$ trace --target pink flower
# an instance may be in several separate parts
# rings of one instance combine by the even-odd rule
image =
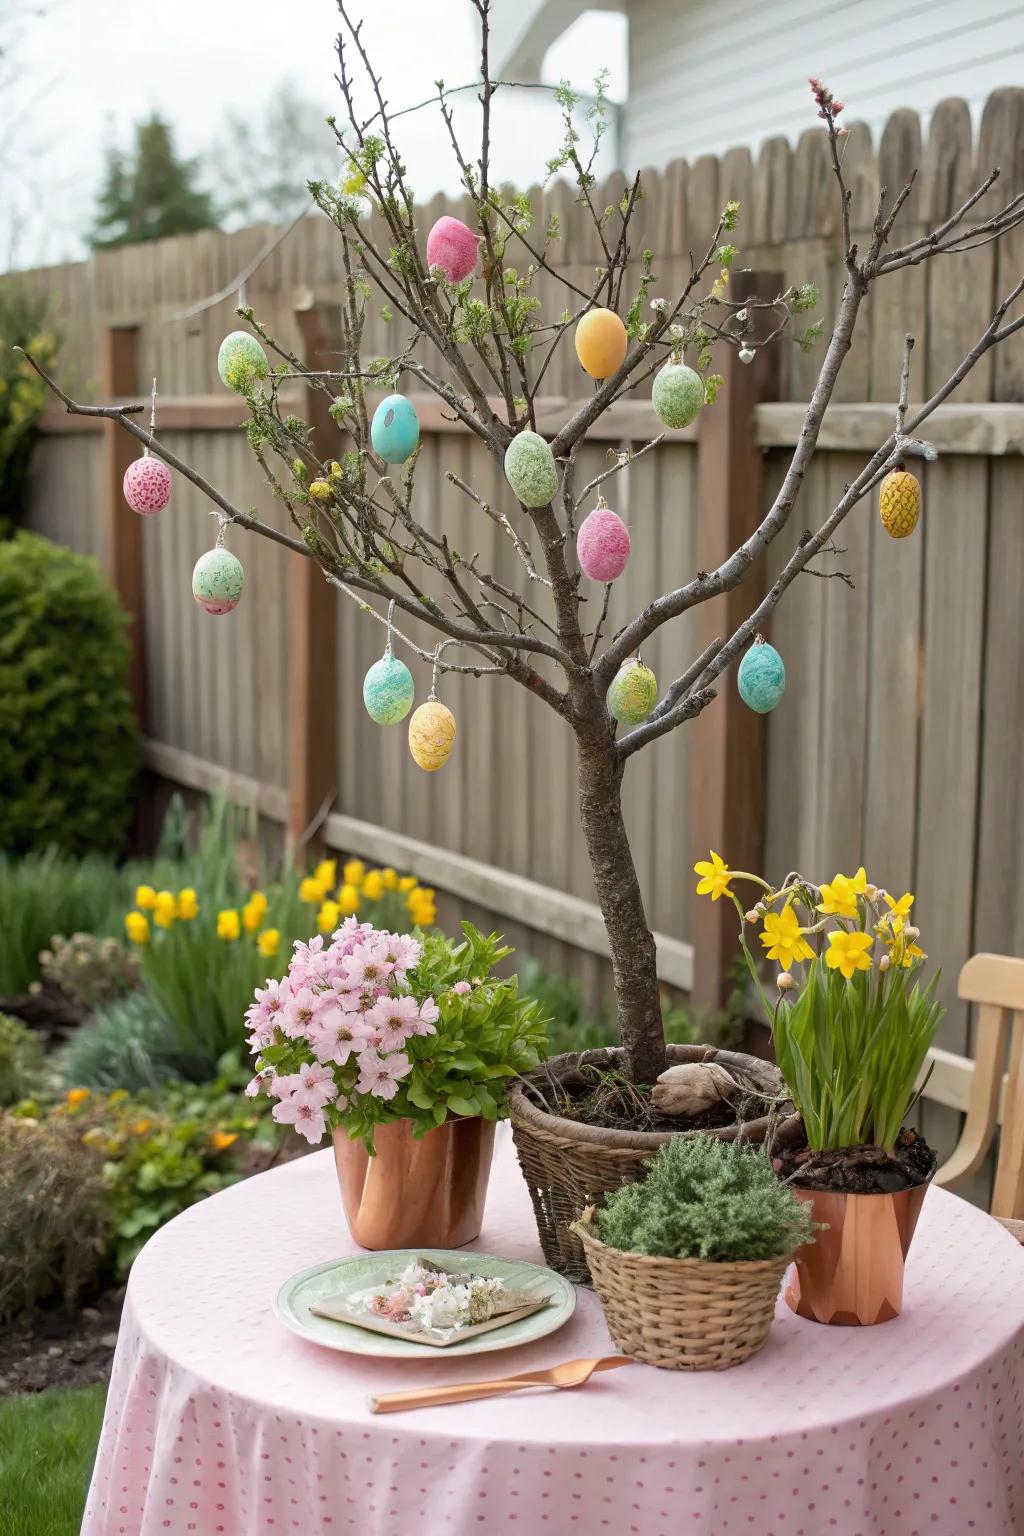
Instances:
[[[258,1034],[265,1034],[268,1041],[273,1038],[273,1029],[278,1016],[286,1005],[291,995],[291,989],[287,978],[280,980],[269,980],[264,988],[255,990],[255,1000],[246,1011],[245,1017]]]
[[[298,1082],[296,1092],[300,1092],[311,1099],[317,1100],[321,1105],[334,1099],[337,1093],[332,1071],[325,1065],[308,1063],[304,1063],[297,1074]]]
[[[436,1022],[440,1016],[438,1007],[432,996],[424,999],[419,1008],[418,1021],[412,1033],[422,1036],[436,1034]]]
[[[244,1092],[247,1097],[254,1098],[260,1094],[263,1086],[263,1081],[260,1076],[254,1076],[246,1086]]]
[[[392,964],[395,975],[400,979],[404,979],[405,973],[416,966],[422,957],[422,944],[406,935],[383,934],[381,939],[387,958]]]
[[[346,990],[361,990],[385,985],[394,970],[394,963],[388,960],[385,945],[378,941],[356,945],[352,952],[343,958],[341,968]]]
[[[294,953],[288,972],[293,988],[297,989],[308,986],[321,985],[327,983],[330,967],[330,953],[324,950],[324,939],[322,935],[316,935],[307,943],[296,941],[294,947]]]
[[[416,1000],[410,996],[386,997],[379,998],[366,1016],[367,1024],[375,1031],[379,1032],[381,1048],[387,1051],[398,1050],[412,1034],[417,1033],[420,1014]]]
[[[469,982],[463,980],[454,984],[452,991],[459,995],[465,995],[471,992],[472,988]]]
[[[304,1035],[308,1032],[309,1027],[323,1007],[323,994],[315,993],[308,987],[303,987],[293,995],[278,1018],[278,1022],[284,1033],[290,1038],[294,1039]]]
[[[271,1077],[267,1090],[269,1096],[281,1099],[285,1099],[291,1096],[299,1086],[299,1079],[297,1074],[282,1074]]]
[[[287,1099],[275,1104],[272,1114],[275,1121],[282,1124],[292,1124],[297,1132],[305,1137],[312,1146],[320,1142],[326,1129],[326,1123],[323,1111],[323,1105],[306,1092],[300,1090],[295,1092]]]
[[[400,1051],[383,1058],[370,1050],[362,1054],[359,1059],[360,1076],[357,1085],[357,1092],[367,1093],[384,1100],[391,1100],[396,1094],[399,1080],[411,1071],[412,1065],[408,1057]]]
[[[332,1062],[342,1066],[346,1064],[353,1052],[359,1053],[365,1050],[367,1042],[367,1030],[361,1016],[343,1011],[338,1005],[334,1004],[325,1008],[312,1023],[307,1033],[307,1038],[319,1062],[324,1063]]]

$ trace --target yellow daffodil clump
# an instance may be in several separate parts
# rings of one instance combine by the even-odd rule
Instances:
[[[342,863],[339,880],[337,860],[323,859],[310,874],[301,880],[298,889],[299,900],[317,906],[317,930],[328,936],[347,918],[354,916],[397,931],[410,924],[424,928],[433,926],[437,919],[436,894],[432,888],[421,886],[415,875],[404,875],[391,866],[373,868],[354,857]]]

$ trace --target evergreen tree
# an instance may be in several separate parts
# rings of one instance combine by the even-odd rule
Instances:
[[[95,225],[89,238],[93,248],[100,249],[217,227],[217,219],[210,195],[196,185],[198,162],[176,158],[171,128],[157,115],[136,125],[134,152],[129,156],[115,146],[108,151],[105,178],[99,194]]]

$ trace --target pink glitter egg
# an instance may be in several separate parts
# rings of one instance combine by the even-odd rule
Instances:
[[[476,268],[479,254],[479,240],[463,222],[451,216],[444,216],[434,224],[428,236],[426,249],[428,269],[439,268],[443,271],[449,283],[457,283],[473,274]]]
[[[630,554],[630,535],[625,525],[615,512],[606,506],[600,506],[589,514],[581,525],[577,537],[577,551],[580,568],[586,576],[597,581],[608,582],[617,579],[625,570]]]
[[[172,478],[168,467],[158,458],[147,455],[132,462],[126,470],[123,480],[123,494],[129,506],[141,515],[155,514],[164,508],[170,500],[172,488]]]

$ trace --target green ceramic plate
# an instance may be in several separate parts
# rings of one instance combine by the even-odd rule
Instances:
[[[507,1349],[529,1343],[559,1329],[575,1311],[575,1290],[565,1278],[545,1267],[464,1250],[419,1249],[378,1252],[328,1262],[292,1276],[282,1285],[275,1299],[274,1312],[285,1325],[304,1338],[333,1349],[372,1356],[440,1359]],[[451,1272],[468,1271],[505,1280],[513,1287],[552,1297],[552,1305],[518,1321],[443,1349],[367,1331],[354,1325],[316,1316],[308,1308],[320,1298],[368,1287],[395,1275],[420,1256]]]

